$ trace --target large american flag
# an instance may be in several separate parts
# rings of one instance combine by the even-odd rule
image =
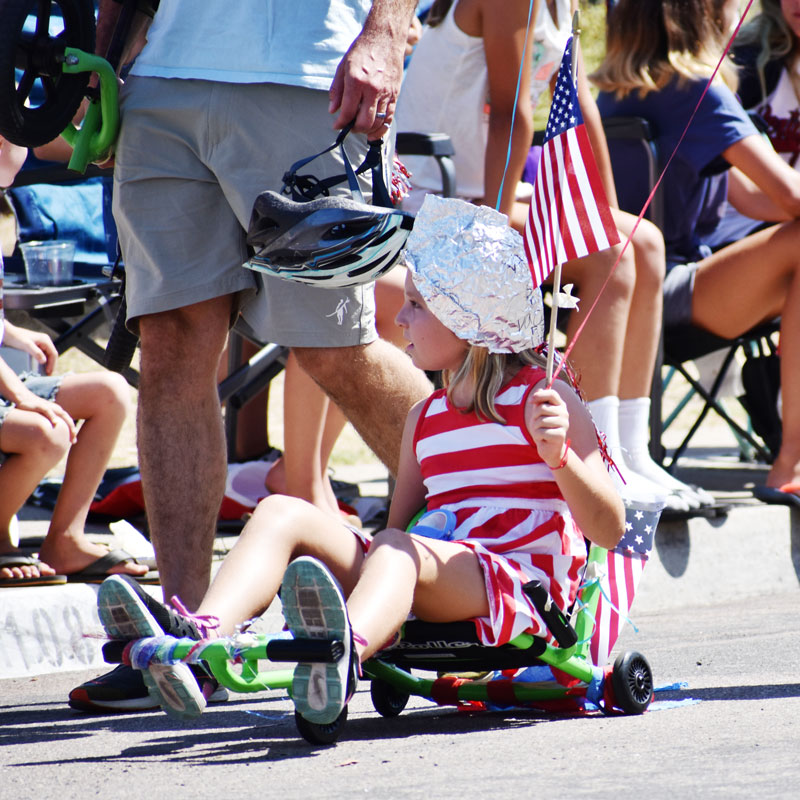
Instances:
[[[530,208],[525,228],[524,243],[535,286],[540,286],[556,265],[611,247],[620,241],[594,159],[580,109],[576,87],[571,68],[573,39],[569,38],[560,66],[545,134],[543,150],[538,166]]]
[[[605,571],[599,578],[601,589],[595,620],[595,627],[590,644],[590,653],[593,664],[597,666],[605,665],[624,625],[628,620],[628,614],[652,547],[662,505],[626,501],[626,528],[624,536],[616,548],[608,553]]]

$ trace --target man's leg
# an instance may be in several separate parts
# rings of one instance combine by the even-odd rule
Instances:
[[[139,317],[141,345],[141,377],[137,423],[140,466],[150,531],[156,554],[165,600],[177,594],[189,609],[196,608],[208,587],[217,517],[224,492],[226,473],[226,448],[216,381],[217,369],[226,341],[232,306],[232,294],[171,311]]]
[[[408,411],[416,402],[430,394],[432,387],[424,373],[413,366],[409,358],[397,348],[382,339],[366,345],[334,348],[293,348],[299,364],[316,380],[342,410],[367,444],[392,473],[396,474],[403,428]]]

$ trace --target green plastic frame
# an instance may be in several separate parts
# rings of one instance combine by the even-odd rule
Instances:
[[[98,74],[100,81],[100,99],[92,99],[80,129],[71,124],[61,133],[74,150],[67,166],[71,169],[83,174],[90,163],[105,161],[109,156],[119,130],[118,84],[116,75],[108,61],[101,57],[69,46],[65,51],[63,71],[67,73],[94,72]]]
[[[244,634],[239,637],[224,638],[204,644],[201,657],[220,684],[237,693],[250,693],[268,690],[291,689],[292,670],[271,669],[260,670],[258,661],[268,661],[267,646],[273,640],[285,638],[285,634]],[[557,668],[580,681],[579,685],[568,688],[555,684],[512,683],[515,699],[521,704],[556,700],[581,694],[598,673],[598,668],[592,665],[589,656],[589,644],[594,624],[600,589],[596,581],[584,586],[580,598],[580,607],[574,622],[579,641],[570,648],[560,648],[549,644],[538,658],[541,662]],[[377,657],[362,664],[366,679],[378,679],[407,694],[432,699],[434,680],[416,676]],[[457,699],[467,701],[490,701],[490,692],[488,683],[467,681],[455,687]],[[176,660],[186,659],[197,646],[197,641],[182,639],[177,641],[172,657]],[[592,545],[589,552],[587,566],[605,563],[607,554],[605,549]],[[510,644],[521,649],[528,649],[535,642],[531,634],[520,634]]]

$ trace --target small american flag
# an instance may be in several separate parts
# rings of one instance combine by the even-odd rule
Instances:
[[[651,504],[626,500],[626,528],[624,536],[615,549],[608,552],[605,574],[600,577],[601,592],[596,613],[596,622],[590,645],[592,664],[604,667],[626,621],[642,574],[653,546],[654,537],[663,504],[657,503]]]
[[[611,247],[620,241],[600,178],[583,121],[571,68],[573,39],[569,38],[558,75],[545,135],[543,150],[538,166],[530,208],[525,228],[524,243],[535,286],[540,286],[556,265]]]

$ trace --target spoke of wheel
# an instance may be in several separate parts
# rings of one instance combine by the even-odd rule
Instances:
[[[37,35],[41,35],[48,36],[49,34],[51,4],[50,0],[39,0],[38,5],[39,10],[37,16],[36,31]]]
[[[31,70],[26,70],[23,74],[17,86],[17,96],[20,107],[24,106],[28,100],[36,78],[35,73]]]
[[[42,76],[41,80],[45,91],[46,101],[56,101],[57,84],[52,76]]]
[[[33,39],[29,36],[23,35],[17,43],[15,51],[15,67],[21,70],[25,70],[28,66],[32,57],[33,47]]]

